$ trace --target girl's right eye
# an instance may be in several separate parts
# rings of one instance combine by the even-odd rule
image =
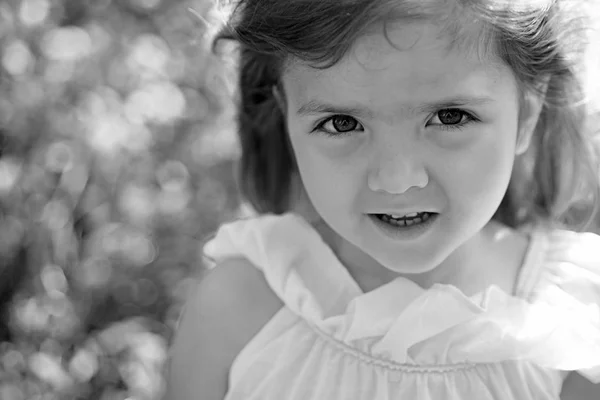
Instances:
[[[321,122],[312,132],[318,131],[323,133],[329,136],[336,137],[345,136],[355,131],[364,131],[364,129],[360,123],[354,118],[346,115],[334,115]]]

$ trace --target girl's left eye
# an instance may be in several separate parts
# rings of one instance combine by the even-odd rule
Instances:
[[[438,126],[444,129],[458,129],[464,126],[473,121],[477,121],[477,119],[469,113],[465,111],[458,109],[444,109],[437,112],[434,116],[428,123],[429,125]]]
[[[354,118],[346,115],[335,115],[330,117],[318,124],[314,131],[319,131],[329,136],[336,137],[345,136],[355,131],[364,131],[364,129],[360,123]]]

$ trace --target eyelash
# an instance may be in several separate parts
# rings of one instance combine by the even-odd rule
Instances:
[[[437,111],[433,116],[439,118],[438,114],[442,111],[457,111],[461,113],[463,119],[467,119],[463,122],[458,124],[450,125],[438,124],[432,125],[438,127],[443,130],[449,131],[458,130],[473,122],[478,122],[479,120],[471,114],[463,110],[454,108],[448,108]],[[346,117],[354,119],[353,117],[346,115],[341,114],[337,114],[329,117],[319,123],[314,129],[311,133],[319,132],[328,136],[333,137],[337,137],[346,136],[356,131],[357,130],[343,132],[339,132],[333,133],[322,128],[327,123],[331,121],[336,117]],[[361,124],[356,120],[355,120],[359,126]]]
[[[450,125],[439,124],[433,125],[438,127],[443,130],[450,131],[455,130],[459,130],[471,123],[480,121],[470,113],[466,111],[460,109],[454,108],[449,108],[440,110],[433,115],[437,117],[441,111],[452,111],[459,112],[462,116],[461,120],[465,118],[465,121],[458,124]]]

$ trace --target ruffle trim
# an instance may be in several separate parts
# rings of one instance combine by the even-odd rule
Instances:
[[[600,247],[600,237],[588,234],[578,241],[578,234],[548,235],[548,254],[540,259],[544,265],[555,265],[559,272],[546,273],[533,302],[507,294],[495,285],[469,298],[454,286],[439,284],[425,290],[406,278],[398,278],[368,293],[363,293],[329,247],[306,221],[293,213],[280,216],[268,215],[234,222],[221,227],[214,238],[204,246],[205,254],[216,260],[243,256],[263,272],[268,283],[289,309],[332,338],[380,359],[401,364],[428,365],[501,362],[510,360],[531,362],[542,367],[560,370],[578,370],[594,382],[600,381],[600,262],[595,263],[590,246]],[[569,268],[578,271],[580,285],[569,276]],[[584,299],[577,295],[580,288],[586,289]],[[572,252],[574,246],[580,251]]]

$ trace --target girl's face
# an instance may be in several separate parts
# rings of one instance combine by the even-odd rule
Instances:
[[[468,241],[476,236],[491,219],[505,194],[511,175],[518,137],[519,95],[516,82],[509,68],[491,60],[483,60],[474,52],[452,50],[433,25],[411,25],[400,27],[388,26],[388,39],[380,32],[361,38],[342,61],[327,70],[314,69],[300,62],[292,63],[282,76],[286,99],[288,130],[304,187],[316,210],[327,224],[343,239],[388,269],[400,273],[424,273],[432,270]],[[435,214],[418,214],[427,222],[409,227],[395,227],[379,220],[374,214],[404,214],[427,212]]]

